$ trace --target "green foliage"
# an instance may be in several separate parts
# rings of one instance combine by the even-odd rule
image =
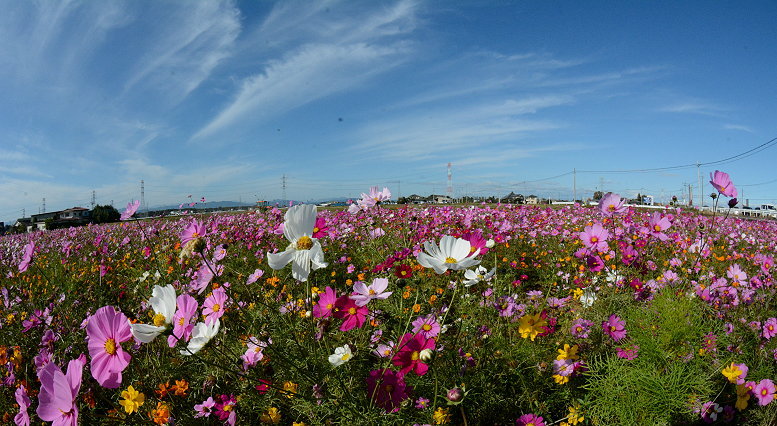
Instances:
[[[95,223],[104,223],[115,222],[120,219],[121,215],[113,206],[107,205],[96,205],[91,212],[92,221]]]

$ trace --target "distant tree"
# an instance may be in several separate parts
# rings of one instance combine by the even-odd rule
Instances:
[[[407,204],[407,198],[405,197],[399,197],[397,200],[397,204]]]
[[[598,201],[602,199],[604,194],[603,193],[602,191],[595,191],[593,197],[593,199],[594,201]]]
[[[94,223],[104,223],[115,222],[119,220],[121,216],[119,212],[111,205],[96,205],[92,210],[91,214],[91,218]]]

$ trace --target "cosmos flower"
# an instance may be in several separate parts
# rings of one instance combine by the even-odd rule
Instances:
[[[135,201],[128,203],[126,208],[122,214],[121,215],[120,220],[124,221],[130,219],[137,211],[140,205],[140,200],[135,200]]]
[[[626,212],[628,208],[625,206],[626,200],[621,198],[618,194],[613,194],[612,192],[608,192],[600,201],[598,205],[599,210],[605,217],[609,217]]]
[[[625,322],[616,315],[614,314],[607,319],[609,320],[602,322],[602,328],[605,334],[606,334],[616,341],[616,342],[621,340],[626,337]]]
[[[329,362],[335,367],[339,366],[345,363],[351,359],[353,355],[349,345],[346,344],[340,347],[336,348],[334,353],[328,357]]]
[[[21,262],[18,266],[19,272],[25,272],[28,268],[32,261],[35,249],[35,245],[32,240],[25,245],[24,250],[23,258]]]
[[[89,319],[87,326],[88,346],[91,359],[91,373],[101,386],[108,388],[116,388],[122,383],[122,372],[128,365],[131,358],[130,354],[122,348],[121,343],[132,338],[130,323],[126,316],[112,306],[106,306],[99,309]]]
[[[155,313],[153,320],[153,324],[131,324],[131,331],[134,339],[142,343],[148,343],[154,340],[160,334],[165,331],[168,325],[172,323],[176,308],[176,295],[174,287],[170,285],[163,287],[155,285],[152,292],[152,296],[149,300],[149,303],[152,307]]]
[[[192,332],[192,337],[187,346],[187,348],[180,350],[181,355],[187,356],[192,355],[198,352],[218,333],[220,326],[220,320],[216,320],[210,324],[208,324],[201,322],[197,323]]]
[[[496,272],[496,268],[492,268],[489,272],[484,266],[479,266],[473,270],[471,269],[466,270],[463,277],[467,280],[463,282],[465,287],[470,287],[482,281],[489,282]]]
[[[53,422],[53,425],[63,426],[67,425],[76,426],[78,422],[78,410],[76,400],[80,390],[84,363],[81,358],[68,362],[67,372],[63,374],[60,368],[53,362],[46,365],[39,373],[39,379],[41,383],[40,392],[38,396],[39,404],[36,411],[41,420]]]
[[[434,269],[436,273],[441,274],[448,270],[462,270],[479,264],[481,261],[474,259],[478,253],[477,249],[473,255],[470,250],[470,243],[466,240],[448,235],[441,237],[439,246],[431,242],[425,242],[424,245],[426,252],[419,253],[417,257],[418,263],[425,267]]]
[[[290,243],[285,251],[278,253],[267,253],[267,259],[270,267],[276,270],[280,269],[292,262],[292,276],[299,281],[306,281],[312,268],[314,270],[328,266],[324,259],[322,247],[316,238],[312,237],[316,216],[316,205],[298,205],[288,209],[285,214],[284,235]]]
[[[408,398],[411,387],[407,386],[404,380],[404,374],[387,369],[372,370],[366,379],[367,385],[367,395],[379,406],[388,412],[395,412],[399,411],[402,401]]]
[[[355,283],[353,287],[354,291],[349,297],[354,300],[357,306],[366,306],[372,299],[386,299],[393,293],[385,291],[388,285],[388,279],[384,278],[375,278],[372,284],[368,286],[361,282]]]
[[[737,197],[738,193],[736,188],[727,173],[716,170],[715,172],[710,174],[710,184],[722,195],[733,198]]]
[[[598,222],[590,226],[585,227],[584,231],[579,234],[579,237],[585,247],[586,247],[592,252],[602,252],[607,251],[609,247],[606,240],[609,238],[609,232],[605,230],[601,223]]]

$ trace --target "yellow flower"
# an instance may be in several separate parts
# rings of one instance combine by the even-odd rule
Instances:
[[[576,425],[584,421],[584,416],[580,412],[580,408],[578,404],[575,405],[568,407],[569,413],[567,417],[567,420],[570,425]]]
[[[569,382],[569,378],[568,376],[556,375],[553,375],[553,377],[556,383],[559,384],[565,384]]]
[[[528,314],[523,316],[519,321],[519,331],[522,338],[530,338],[533,342],[537,335],[546,330],[542,329],[547,325],[546,319],[541,318],[539,313],[534,315]]]
[[[275,407],[270,407],[268,411],[260,416],[260,421],[264,423],[274,424],[278,424],[280,422],[281,418],[280,410]]]
[[[286,381],[283,386],[283,390],[287,392],[286,397],[289,398],[293,398],[295,393],[297,393],[299,386],[299,385],[290,381]]]
[[[577,352],[579,348],[576,344],[572,346],[565,344],[563,348],[557,350],[559,354],[557,357],[557,360],[577,360],[578,358]]]
[[[142,406],[145,400],[145,395],[142,393],[137,391],[130,385],[127,389],[121,393],[122,398],[119,402],[124,408],[127,414],[131,414],[136,411],[138,411],[139,407]]]
[[[723,369],[722,374],[732,383],[736,383],[738,378],[742,374],[742,370],[732,362],[730,366]]]
[[[571,291],[575,299],[579,299],[583,294],[583,290],[579,288],[576,288],[572,290]]]
[[[433,419],[436,424],[446,424],[451,422],[451,416],[448,412],[446,408],[438,407],[436,411],[433,414]]]

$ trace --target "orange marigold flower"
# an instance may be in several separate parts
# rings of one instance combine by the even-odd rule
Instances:
[[[162,425],[169,423],[170,412],[169,407],[166,403],[160,401],[157,405],[156,409],[151,410],[149,413],[150,418],[155,424]]]
[[[161,400],[161,398],[165,398],[171,390],[170,386],[169,381],[164,383],[160,383],[157,390],[155,390],[155,392],[158,396]]]
[[[185,380],[176,380],[175,383],[172,388],[173,391],[176,396],[180,396],[185,397],[189,386],[188,382]]]

